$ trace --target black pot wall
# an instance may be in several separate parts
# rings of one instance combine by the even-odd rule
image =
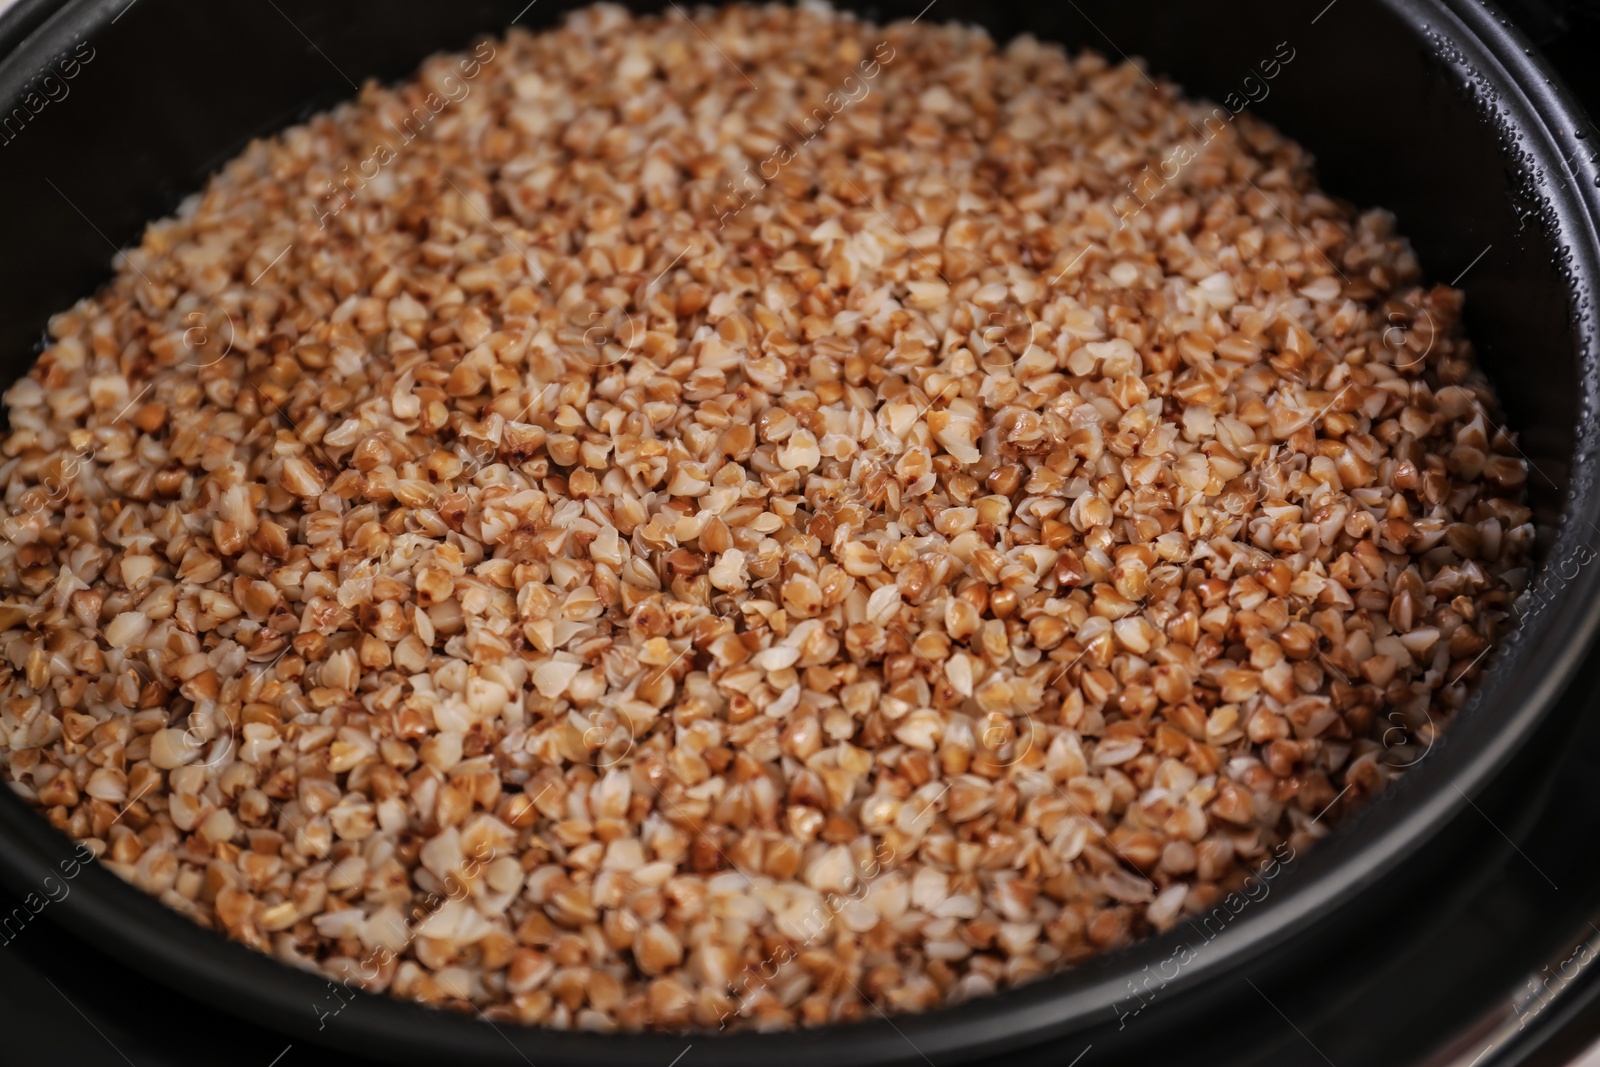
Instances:
[[[1326,189],[1355,202],[1394,209],[1432,278],[1467,290],[1469,328],[1534,469],[1529,479],[1547,557],[1565,560],[1600,532],[1595,490],[1595,339],[1588,294],[1600,271],[1594,167],[1575,135],[1587,125],[1521,38],[1489,9],[1461,0],[1354,0],[1026,4],[939,0],[924,18],[981,22],[1002,38],[1024,31],[1117,57],[1123,49],[1213,100],[1235,92],[1259,98],[1256,110],[1317,153]],[[166,0],[21,0],[0,26],[0,378],[13,379],[33,360],[46,319],[107,279],[114,248],[135,241],[145,221],[166,214],[248,141],[351,95],[360,80],[403,78],[428,53],[462,47],[476,34],[550,23],[573,4],[557,0],[486,2],[239,0],[222,5]],[[973,1054],[1105,1025],[1130,976],[1172,954],[1174,942],[1163,937],[1022,990],[950,1010],[789,1035],[595,1036],[489,1026],[379,997],[361,996],[320,1034],[310,1007],[326,994],[322,979],[289,970],[202,930],[96,868],[49,914],[112,952],[200,998],[314,1040],[411,1063],[666,1064],[692,1040],[695,1065],[955,1063]],[[1505,775],[1589,643],[1600,607],[1600,567],[1578,573],[1496,656],[1483,689],[1425,763],[1277,880],[1271,900],[1243,916],[1164,992],[1171,1002],[1199,1006],[1205,986],[1248,965],[1336,941],[1340,925],[1366,922],[1379,889],[1405,877],[1404,863],[1474,794]],[[71,846],[6,791],[0,797],[0,879],[25,894],[71,852]],[[66,93],[32,111],[23,100],[56,60],[76,62]],[[916,16],[926,0],[866,8],[879,19]],[[1266,84],[1260,64],[1293,52],[1293,58]]]

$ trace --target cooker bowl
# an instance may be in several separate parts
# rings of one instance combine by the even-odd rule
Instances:
[[[1333,0],[1283,6],[1261,0],[1038,4],[917,0],[862,8],[878,21],[917,16],[982,23],[1001,39],[1025,32],[1109,56],[1138,55],[1193,94],[1221,101],[1233,94],[1317,155],[1323,188],[1356,204],[1393,209],[1431,280],[1457,284],[1467,292],[1467,327],[1530,465],[1528,488],[1539,532],[1536,606],[1492,653],[1482,686],[1439,741],[1383,794],[1272,876],[1271,891],[1203,943],[1160,989],[1164,1011],[1202,1013],[1221,982],[1293,954],[1336,951],[1340,933],[1370,921],[1380,898],[1404,890],[1436,832],[1478,792],[1536,774],[1524,749],[1589,648],[1600,613],[1600,569],[1587,566],[1600,542],[1596,346],[1592,296],[1600,268],[1595,131],[1523,37],[1490,7],[1465,0]],[[551,24],[575,4],[554,0],[438,4],[412,0],[248,0],[228,5],[142,0],[22,0],[0,19],[0,262],[0,362],[6,383],[27,371],[49,316],[107,279],[111,257],[249,142],[351,95],[361,80],[404,78],[428,53],[464,47],[475,34]],[[404,1063],[668,1065],[692,1043],[696,1067],[953,1063],[1059,1037],[1065,1064],[1081,1043],[1119,1023],[1134,992],[1192,936],[1181,928],[1013,991],[940,1010],[795,1032],[596,1035],[512,1026],[363,993],[325,1021],[329,982],[224,940],[90,863],[47,915],[143,971],[209,1003],[307,1040]],[[9,791],[0,791],[0,881],[26,895],[75,856],[75,847]],[[1257,69],[1287,46],[1295,57],[1268,84]]]

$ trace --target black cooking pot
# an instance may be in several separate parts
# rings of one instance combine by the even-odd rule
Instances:
[[[1591,295],[1600,271],[1595,132],[1524,39],[1489,7],[1461,0],[1377,0],[1024,4],[937,0],[923,18],[980,22],[1001,39],[1024,31],[1116,57],[1135,53],[1194,93],[1251,105],[1318,155],[1324,188],[1351,201],[1394,209],[1430,277],[1466,289],[1468,328],[1531,465],[1529,487],[1540,531],[1539,606],[1494,653],[1482,688],[1443,738],[1385,794],[1271,877],[1270,892],[1224,922],[1161,936],[1020,990],[925,1014],[785,1034],[597,1035],[519,1028],[362,993],[329,1020],[328,983],[210,934],[91,863],[46,914],[142,970],[203,1000],[308,1040],[403,1063],[671,1064],[692,1042],[694,1065],[948,1063],[1060,1036],[1061,1063],[1158,997],[1169,1018],[1202,1016],[1222,978],[1247,976],[1289,956],[1338,951],[1341,935],[1370,922],[1383,898],[1405,890],[1444,825],[1482,789],[1517,788],[1534,773],[1526,747],[1589,645],[1600,613],[1598,546],[1596,335]],[[34,359],[46,318],[104,282],[115,248],[135,242],[145,221],[165,215],[247,142],[351,95],[362,78],[400,79],[428,53],[465,46],[475,34],[550,23],[572,4],[557,0],[486,2],[238,0],[223,5],[150,0],[21,0],[0,21],[0,348],[10,381]],[[7,791],[0,790],[0,878],[19,895],[36,893],[75,856],[74,846]],[[917,15],[926,0],[866,9],[879,20]],[[1267,79],[1263,63],[1294,56]]]

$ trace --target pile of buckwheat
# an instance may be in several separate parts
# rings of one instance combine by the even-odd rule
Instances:
[[[1427,750],[1477,678],[1520,584],[1532,535],[1521,461],[1459,327],[1460,293],[1431,287],[1383,212],[1359,213],[1317,191],[1307,153],[1257,120],[1186,99],[1132,65],[927,21],[879,27],[811,3],[635,17],[608,5],[424,64],[419,76],[252,145],[130,250],[103,291],[55,317],[38,365],[6,394],[0,749],[10,786],[132,884],[235,940],[367,989],[559,1028],[791,1027],[930,1008],[1028,981],[1211,909],[1278,845],[1305,848]]]

